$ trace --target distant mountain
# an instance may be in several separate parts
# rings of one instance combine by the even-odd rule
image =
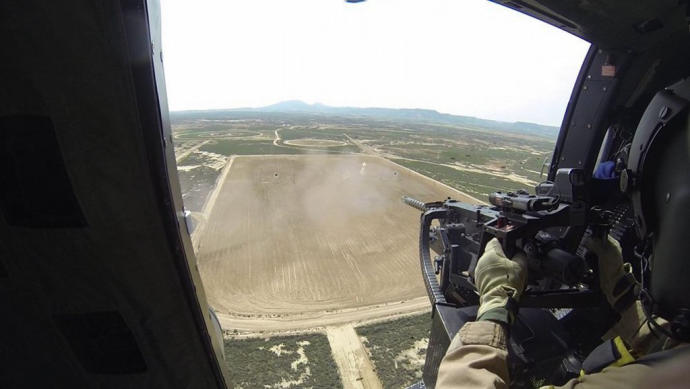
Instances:
[[[298,100],[287,100],[263,107],[250,109],[253,110],[273,112],[312,112],[316,110],[319,105],[317,104],[308,104],[302,101]],[[241,110],[247,110],[246,108]]]
[[[558,127],[526,122],[506,122],[466,116],[447,114],[428,109],[408,109],[341,107],[334,107],[321,104],[310,104],[297,100],[289,100],[263,107],[255,108],[242,108],[223,110],[201,111],[188,111],[172,112],[171,116],[180,118],[193,116],[198,117],[205,112],[216,117],[224,111],[231,112],[257,112],[288,113],[321,114],[358,117],[365,117],[388,120],[402,120],[475,127],[486,129],[551,138],[556,138],[559,131]]]

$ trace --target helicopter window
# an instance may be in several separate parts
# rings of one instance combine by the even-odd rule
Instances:
[[[493,191],[522,189],[533,192],[548,164],[575,79],[589,45],[581,39],[488,1],[436,1],[293,2],[275,1],[190,3],[167,0],[162,2],[163,51],[178,173],[200,273],[208,299],[226,332],[226,358],[241,362],[246,354],[264,362],[241,372],[250,386],[275,385],[279,381],[261,380],[259,370],[277,370],[273,363],[285,356],[296,365],[284,378],[300,386],[338,386],[314,383],[327,367],[310,365],[318,360],[343,366],[347,353],[360,353],[363,360],[392,364],[390,377],[378,377],[369,363],[370,376],[396,388],[408,385],[415,375],[401,366],[421,366],[429,321],[419,317],[397,324],[399,329],[386,336],[376,327],[361,328],[336,316],[351,312],[375,318],[388,310],[419,314],[429,307],[419,269],[419,212],[400,202],[403,195],[427,202],[452,198],[473,203],[485,203]],[[291,338],[282,337],[288,332],[321,326],[334,319],[333,329]],[[260,330],[280,334],[270,340],[239,340],[244,337],[261,338]],[[375,350],[388,350],[395,356],[382,361]],[[347,345],[359,345],[364,332],[370,342],[352,351]],[[316,357],[324,350],[336,360]]]

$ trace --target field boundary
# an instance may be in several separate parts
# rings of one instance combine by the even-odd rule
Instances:
[[[258,337],[270,334],[278,334],[308,332],[325,332],[327,327],[340,326],[352,323],[358,325],[390,320],[404,316],[431,311],[427,296],[422,295],[401,301],[382,302],[374,305],[319,311],[288,313],[261,313],[234,311],[217,313],[222,326],[227,335],[247,337]],[[322,154],[286,155],[281,157],[291,159],[320,158],[372,158],[397,170],[411,172],[413,177],[422,177],[433,185],[459,195],[459,200],[481,203],[478,199],[465,193],[392,161],[382,156],[364,153],[354,154]],[[236,158],[256,159],[275,158],[275,155],[238,155],[230,157],[202,209],[201,213],[203,217],[192,237],[194,248],[198,249],[207,226],[207,222],[214,208],[216,201],[224,187],[233,164]]]
[[[216,180],[216,184],[205,202],[200,213],[201,217],[197,226],[194,230],[191,237],[193,248],[196,252],[207,221],[219,194],[225,182],[225,180],[236,157],[237,156],[230,156],[220,175]]]
[[[355,308],[350,308],[337,311],[329,311],[300,314],[288,314],[279,316],[239,315],[216,312],[223,329],[227,333],[244,337],[259,337],[271,334],[277,334],[312,332],[324,332],[326,327],[350,324],[357,326],[370,324],[418,314],[431,311],[431,306],[427,296],[423,296],[408,300]]]
[[[387,158],[379,156],[375,157],[380,158],[395,166],[408,171],[415,175],[422,177],[425,179],[430,181],[447,189],[454,191],[470,200],[469,202],[481,205],[486,205],[487,203],[478,199],[477,198],[457,189],[450,186],[444,183],[440,182],[409,168],[399,164]],[[371,154],[366,154],[371,156]],[[438,166],[443,166],[442,164]]]

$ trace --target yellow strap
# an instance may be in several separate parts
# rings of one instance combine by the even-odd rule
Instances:
[[[622,357],[605,367],[612,367],[610,366],[620,367],[626,365],[635,361],[635,359],[629,351],[621,337],[619,335],[613,339],[614,346],[620,355]],[[584,370],[580,370],[579,378],[585,377],[586,373]]]
[[[621,356],[618,360],[614,361],[610,366],[615,366],[620,367],[635,361],[635,359],[632,355],[628,349],[620,336],[618,336],[613,340],[615,346],[617,350]]]

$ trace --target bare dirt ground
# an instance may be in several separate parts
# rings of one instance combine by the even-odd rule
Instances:
[[[335,362],[338,368],[344,389],[381,389],[382,386],[366,351],[355,331],[353,325],[348,324],[336,327],[327,327],[326,332]]]
[[[309,156],[268,156],[236,157],[205,213],[210,216],[198,236],[198,262],[210,304],[221,313],[229,314],[236,325],[222,325],[227,329],[240,327],[241,319],[254,317],[256,324],[281,321],[281,315],[294,326],[296,315],[313,315],[317,321],[346,310],[414,299],[426,295],[418,269],[417,242],[419,212],[402,204],[399,197],[406,194],[427,202],[451,196],[463,201],[473,201],[458,192],[379,157],[358,155],[348,156]]]

